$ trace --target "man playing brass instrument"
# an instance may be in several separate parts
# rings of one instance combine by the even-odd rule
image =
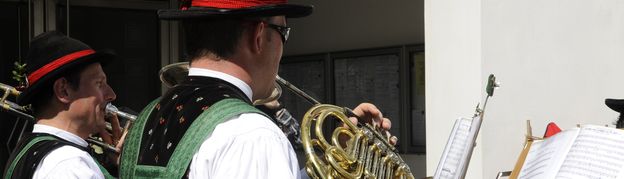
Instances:
[[[189,74],[186,80],[169,90],[166,94],[143,110],[131,131],[123,150],[120,168],[120,178],[158,177],[168,178],[299,178],[301,174],[295,153],[287,138],[268,116],[252,106],[253,101],[268,97],[273,90],[276,76],[284,45],[288,39],[290,29],[286,24],[286,19],[307,16],[312,12],[313,6],[287,4],[286,0],[192,0],[183,5],[181,10],[160,10],[158,14],[161,19],[182,20],[190,62]],[[388,130],[390,122],[382,117],[380,111],[371,104],[363,104],[354,109],[357,115],[374,120]]]
[[[116,95],[107,83],[106,76],[101,67],[101,63],[111,61],[113,57],[112,53],[104,51],[95,51],[85,44],[77,40],[68,37],[56,31],[43,33],[32,40],[26,60],[27,87],[18,97],[17,102],[21,105],[32,104],[35,119],[36,123],[31,134],[21,140],[13,152],[5,170],[5,178],[104,178],[109,176],[107,171],[98,164],[89,153],[88,145],[85,140],[89,135],[100,132],[104,136],[109,136],[105,129],[104,109],[107,103],[115,99]],[[120,134],[118,119],[114,116],[111,120],[113,128],[113,138],[118,139]]]

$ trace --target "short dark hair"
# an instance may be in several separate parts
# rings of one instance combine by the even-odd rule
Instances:
[[[46,107],[53,98],[54,93],[53,90],[53,85],[56,80],[61,78],[65,78],[68,82],[70,88],[74,90],[78,90],[80,85],[81,76],[80,75],[86,68],[89,65],[94,63],[85,63],[76,66],[59,75],[59,77],[53,80],[47,81],[45,85],[42,90],[33,96],[33,101],[31,105],[33,113],[35,117],[41,117],[41,111],[40,109]]]
[[[267,17],[257,17],[255,18],[220,19],[194,19],[182,21],[182,26],[184,30],[186,52],[188,56],[189,62],[209,54],[213,54],[222,58],[227,58],[234,54],[234,51],[240,39],[245,28],[245,22],[257,22],[270,19]]]

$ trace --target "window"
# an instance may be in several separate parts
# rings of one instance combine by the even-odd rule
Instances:
[[[425,143],[426,145],[425,112],[425,54],[423,46],[414,46],[407,48],[410,66],[410,83],[411,81],[410,92],[411,96],[410,101],[410,114],[411,118],[407,126],[411,126],[411,128],[406,135],[409,136],[412,150],[426,152]]]
[[[306,89],[305,92],[320,102],[329,101],[329,98],[327,98],[325,80],[326,75],[325,70],[325,60],[323,55],[296,57],[291,57],[288,63],[281,64],[279,71],[279,75],[283,78],[299,88]],[[287,89],[284,89],[280,101],[292,114],[298,118],[302,117],[308,109],[310,109],[313,105],[299,97],[294,93]]]
[[[334,64],[334,77],[335,104],[354,108],[361,103],[365,102],[375,104],[381,110],[385,117],[395,120],[401,118],[400,95],[400,73],[399,69],[400,53],[400,49],[393,48],[389,49],[366,51],[361,51],[338,53],[332,56]],[[401,125],[393,125],[390,132],[395,135],[400,136]]]
[[[418,153],[423,154],[426,150],[425,145],[424,92],[424,45],[419,45],[359,50],[287,57],[282,60],[279,75],[301,89],[323,102],[353,108],[363,102],[369,102],[374,104],[394,123],[390,132],[400,138],[397,147],[401,153]],[[311,106],[288,92],[284,92],[281,100],[296,118],[300,119]],[[333,130],[335,125],[325,126]]]

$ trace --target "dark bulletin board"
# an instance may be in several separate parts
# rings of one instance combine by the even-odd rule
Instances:
[[[422,154],[426,153],[425,108],[425,83],[424,78],[425,72],[424,45],[410,45],[394,47],[358,50],[286,57],[282,61],[279,73],[281,77],[286,79],[323,103],[327,103],[345,107],[354,108],[361,103],[366,102],[375,104],[392,123],[391,133],[399,138],[397,147],[401,153],[413,153]],[[284,94],[280,100],[293,114],[297,119],[301,119],[304,113],[312,106],[284,88]],[[336,123],[327,127],[326,132],[334,129]]]
[[[324,56],[310,56],[294,58],[290,58],[280,65],[279,76],[288,81],[308,94],[320,102],[326,101],[325,78],[325,61]],[[301,120],[306,111],[310,109],[312,105],[287,89],[283,89],[282,97],[280,98],[280,102],[289,110],[296,119]]]
[[[399,78],[399,63],[400,57],[398,53],[392,54],[379,54],[367,56],[338,58],[334,59],[334,68],[335,92],[336,104],[340,106],[345,106],[354,108],[361,103],[366,102],[374,104],[381,110],[385,117],[396,120],[400,119],[400,103],[399,99],[400,95]],[[393,125],[390,131],[394,134],[400,134],[401,129],[401,125]]]

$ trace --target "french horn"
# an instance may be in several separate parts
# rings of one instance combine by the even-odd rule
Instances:
[[[407,163],[402,160],[395,147],[389,143],[390,139],[390,135],[384,135],[378,127],[367,124],[353,124],[347,117],[356,117],[351,109],[328,104],[323,104],[287,81],[278,76],[275,81],[315,106],[306,112],[302,119],[301,126],[301,134],[303,146],[307,158],[306,167],[306,171],[311,178],[404,178],[413,179],[414,177]],[[337,127],[332,133],[330,141],[326,141],[322,127],[325,121],[334,119],[346,124],[342,127]],[[340,135],[349,136],[345,147],[341,144]]]

